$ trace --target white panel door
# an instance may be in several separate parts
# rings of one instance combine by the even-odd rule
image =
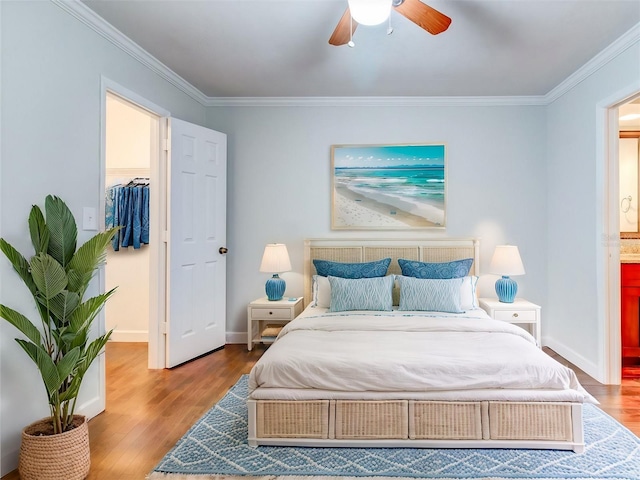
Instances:
[[[172,367],[223,346],[225,342],[226,294],[226,258],[220,249],[226,247],[226,135],[194,124],[172,118],[169,121],[169,165],[168,252],[166,366]]]

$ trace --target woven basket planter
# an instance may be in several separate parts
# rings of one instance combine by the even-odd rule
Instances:
[[[38,421],[25,428],[22,433],[22,440],[19,459],[19,472],[22,480],[81,480],[87,477],[90,467],[90,454],[89,435],[87,418],[75,414],[74,418],[83,421],[80,425],[72,430],[57,435],[36,435],[32,434],[42,430],[42,426],[50,423],[50,419],[46,418]]]

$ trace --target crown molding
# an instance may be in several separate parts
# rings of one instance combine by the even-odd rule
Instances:
[[[379,97],[208,97],[110,24],[79,0],[49,0],[53,3],[83,23],[126,53],[204,106],[279,107],[283,106],[318,107],[388,106],[403,107],[448,106],[502,106],[545,105],[544,96],[483,96],[415,97],[401,97],[397,96]]]
[[[545,105],[545,96],[468,96],[414,97],[388,96],[390,97],[209,97],[206,106],[260,107],[358,107],[362,106],[381,107],[426,107],[449,106],[502,106]]]
[[[632,46],[640,41],[640,23],[638,23],[575,72],[544,96],[545,104],[550,104],[568,92],[605,65]]]
[[[376,97],[211,97],[207,96],[110,24],[79,0],[49,0],[80,21],[132,57],[205,107],[213,106],[226,107],[355,107],[359,106],[388,107],[487,106],[544,106],[552,103],[640,40],[640,23],[637,24],[553,89],[545,95],[521,96],[457,96],[423,97],[382,96]]]
[[[53,3],[74,17],[132,57],[205,107],[209,98],[196,88],[114,27],[79,0],[49,0]]]

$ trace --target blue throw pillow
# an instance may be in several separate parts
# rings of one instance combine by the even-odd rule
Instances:
[[[473,257],[466,259],[440,263],[431,263],[407,260],[405,259],[398,259],[399,265],[404,276],[425,279],[446,279],[459,278],[467,276],[473,262]]]
[[[331,286],[331,299],[329,311],[334,312],[361,310],[391,311],[393,302],[392,297],[392,291],[395,279],[395,275],[388,275],[390,276],[358,279],[349,279],[331,276],[327,277]]]
[[[361,263],[344,263],[313,259],[313,263],[316,269],[318,275],[327,277],[330,276],[352,279],[382,277],[386,275],[391,259],[391,257],[377,261]]]
[[[406,311],[433,311],[453,313],[463,313],[464,311],[461,306],[461,287],[465,278],[445,279],[420,279],[412,277],[401,276],[397,276],[400,287],[400,295],[399,310]]]

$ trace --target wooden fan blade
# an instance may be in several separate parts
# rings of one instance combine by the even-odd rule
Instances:
[[[347,44],[350,40],[357,27],[357,23],[355,20],[351,23],[351,16],[348,6],[345,12],[339,21],[334,31],[329,40],[329,44],[336,46]],[[352,30],[350,29],[352,24]]]
[[[448,29],[451,22],[450,18],[438,11],[418,0],[404,0],[401,4],[395,7],[395,10],[425,30],[434,35],[441,33]]]

